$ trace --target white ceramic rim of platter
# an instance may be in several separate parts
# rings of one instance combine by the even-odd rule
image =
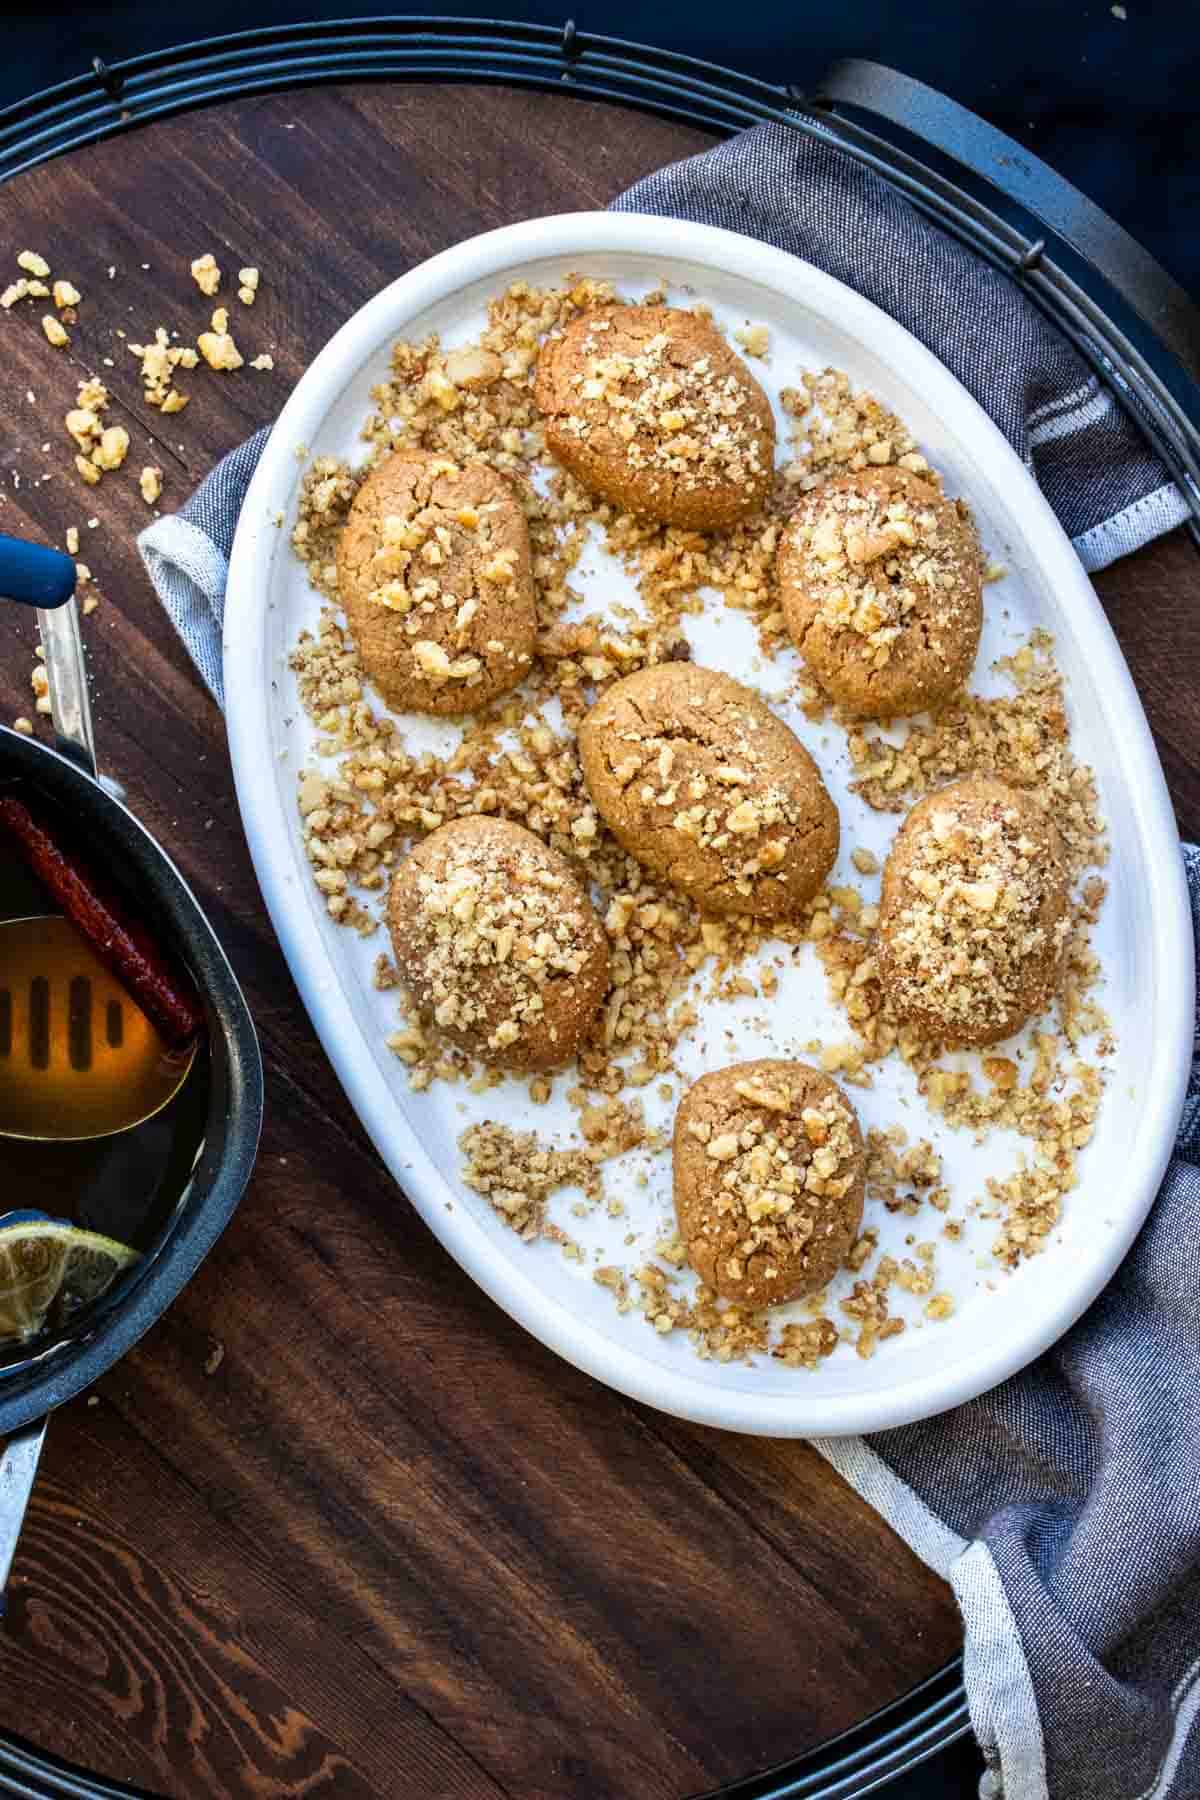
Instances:
[[[1076,554],[1045,499],[1002,434],[944,366],[891,318],[847,287],[792,255],[716,227],[634,214],[576,213],[523,222],[471,238],[419,265],[380,292],[341,327],[302,376],[279,417],[247,492],[231,556],[225,614],[225,673],[227,720],[238,799],[256,872],[275,929],[311,1019],[355,1110],[391,1172],[431,1228],[466,1272],[517,1321],[568,1361],[631,1397],[696,1422],[769,1436],[830,1436],[889,1428],[934,1414],[972,1398],[1026,1365],[1068,1329],[1107,1282],[1137,1233],[1163,1176],[1184,1097],[1193,1035],[1192,934],[1176,826],[1157,754],[1129,670]],[[599,253],[647,255],[705,265],[771,288],[849,331],[921,389],[994,480],[1022,491],[1023,540],[1071,613],[1074,633],[1089,643],[1089,669],[1121,753],[1125,781],[1140,799],[1134,813],[1148,880],[1144,921],[1155,942],[1152,1005],[1161,1023],[1145,1085],[1147,1114],[1121,1178],[1122,1200],[1114,1227],[1066,1265],[1052,1305],[1015,1319],[1008,1307],[1002,1334],[985,1333],[947,1368],[932,1354],[912,1377],[866,1393],[829,1395],[801,1386],[787,1396],[721,1388],[703,1374],[666,1369],[576,1317],[512,1259],[499,1254],[469,1205],[446,1205],[456,1194],[404,1117],[338,983],[320,978],[329,963],[318,914],[297,905],[286,875],[296,856],[297,824],[280,806],[274,783],[261,778],[273,676],[267,650],[265,571],[288,544],[273,521],[293,503],[302,472],[295,446],[308,443],[357,371],[420,315],[472,283],[494,278],[498,289],[538,261]]]

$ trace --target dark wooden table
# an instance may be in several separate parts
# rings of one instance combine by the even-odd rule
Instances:
[[[4,189],[7,250],[37,249],[85,295],[69,351],[51,350],[29,310],[0,317],[6,378],[0,396],[0,530],[61,542],[74,523],[103,600],[86,620],[102,759],[197,890],[247,989],[268,1064],[268,1111],[259,1167],[236,1219],[184,1297],[95,1392],[56,1417],[18,1556],[0,1650],[0,1725],[86,1767],[174,1796],[263,1795],[675,1800],[795,1754],[900,1694],[955,1653],[960,1633],[951,1595],[805,1445],[736,1437],[675,1422],[608,1392],[553,1357],[485,1299],[425,1230],[380,1165],[339,1088],[303,1013],[261,903],[239,823],[221,720],[155,600],[132,543],[149,514],[136,485],[143,463],[164,468],[163,509],[175,508],[217,457],[274,414],[315,350],[383,282],[463,236],[525,216],[595,206],[662,161],[706,146],[704,134],[614,109],[499,90],[366,86],[249,100],[159,125],[38,170]],[[1200,563],[1179,533],[1098,579],[1154,726],[1184,832],[1200,834]],[[166,420],[143,405],[134,362],[115,333],[141,341],[160,323],[192,340],[210,310],[188,275],[189,260],[210,249],[225,268],[261,267],[258,305],[229,310],[244,354],[273,353],[274,371],[187,377],[188,410]],[[62,423],[81,375],[101,374],[133,441],[125,468],[84,489]],[[0,717],[31,713],[32,620],[0,608]]]

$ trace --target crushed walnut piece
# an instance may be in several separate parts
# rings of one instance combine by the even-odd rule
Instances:
[[[47,672],[43,662],[39,661],[35,663],[30,675],[30,684],[35,697],[35,712],[48,716],[53,712],[49,692],[49,685]]]
[[[737,342],[749,355],[759,359],[764,359],[768,356],[770,344],[769,328],[764,324],[748,325],[735,330],[733,334]]]
[[[221,272],[212,253],[206,253],[190,262],[190,273],[202,293],[208,297],[213,297],[220,288]]]
[[[109,394],[103,383],[93,377],[78,383],[76,405],[64,417],[65,428],[81,453],[89,457],[104,428],[102,418],[109,405]]]
[[[867,1162],[866,1177],[868,1198],[881,1202],[889,1213],[902,1212],[912,1217],[919,1211],[923,1195],[936,1191],[941,1181],[942,1159],[926,1138],[909,1147],[904,1126],[895,1123],[884,1131],[873,1129],[867,1133]]]
[[[87,485],[96,485],[104,472],[116,470],[124,463],[130,444],[129,431],[122,425],[106,425],[103,418],[110,405],[110,396],[104,384],[94,376],[78,383],[76,406],[65,415],[64,424],[78,451],[74,459],[76,468]]]
[[[103,471],[117,470],[123,463],[129,448],[129,433],[123,426],[113,425],[103,429],[91,453],[91,461]]]
[[[219,371],[232,371],[242,366],[243,359],[227,329],[227,314],[224,309],[218,309],[213,316],[213,329],[199,334],[197,341],[197,348],[209,367]]]
[[[43,332],[49,343],[55,347],[64,347],[70,344],[70,336],[60,321],[53,315],[47,314],[42,317],[41,324]]]
[[[993,666],[1014,684],[1014,693],[987,699],[968,694],[946,706],[931,725],[910,725],[903,742],[897,747],[868,726],[851,732],[847,742],[854,773],[853,787],[876,811],[903,812],[919,797],[962,776],[989,774],[1025,791],[1051,818],[1066,847],[1071,878],[1106,859],[1105,835],[1093,773],[1073,756],[1061,675],[1053,662],[1051,637],[1036,629],[1025,645]]]
[[[141,359],[141,375],[144,402],[166,413],[179,412],[188,402],[188,398],[172,385],[177,368],[194,369],[198,362],[198,352],[190,346],[172,343],[170,335],[164,326],[157,326],[154,332],[153,342],[145,344],[128,343],[128,351]]]
[[[260,282],[260,272],[258,268],[251,266],[239,269],[238,274],[239,287],[238,292],[238,298],[246,306],[254,305]]]
[[[583,1151],[561,1151],[545,1145],[534,1132],[515,1132],[503,1125],[489,1121],[466,1128],[458,1141],[466,1160],[461,1174],[465,1184],[486,1197],[504,1222],[528,1242],[544,1233],[546,1222],[546,1204],[551,1194],[564,1187],[579,1187],[590,1199],[600,1198],[601,1182],[596,1162]]]
[[[160,497],[162,490],[162,469],[156,466],[148,465],[143,467],[139,479],[139,486],[142,498],[149,505],[154,505]]]
[[[841,1310],[859,1326],[855,1346],[859,1357],[865,1360],[874,1356],[879,1343],[905,1331],[905,1319],[890,1312],[888,1294],[897,1266],[892,1258],[882,1257],[873,1276],[855,1281],[849,1294],[839,1302]]]

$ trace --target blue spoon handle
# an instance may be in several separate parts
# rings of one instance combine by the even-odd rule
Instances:
[[[76,570],[74,560],[64,553],[30,541],[0,535],[0,597],[45,610],[57,609],[72,598],[76,582]]]

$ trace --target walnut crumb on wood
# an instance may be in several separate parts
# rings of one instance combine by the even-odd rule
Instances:
[[[197,346],[206,363],[215,370],[224,371],[234,370],[242,366],[244,360],[237,348],[231,335],[223,328],[201,333],[197,340]],[[227,316],[222,308],[214,316],[214,327],[218,319],[227,322]]]
[[[201,292],[209,297],[215,295],[220,285],[221,275],[220,269],[211,253],[206,253],[190,263],[190,272]]]
[[[199,359],[197,351],[190,346],[173,344],[165,326],[155,328],[153,341],[145,344],[127,344],[128,351],[141,359],[141,375],[144,401],[166,413],[178,412],[187,404],[188,398],[171,385],[177,368],[191,369],[196,367]]]
[[[115,425],[104,429],[92,451],[92,461],[99,468],[106,471],[118,469],[123,463],[128,451],[130,441],[128,432],[123,426]]]

